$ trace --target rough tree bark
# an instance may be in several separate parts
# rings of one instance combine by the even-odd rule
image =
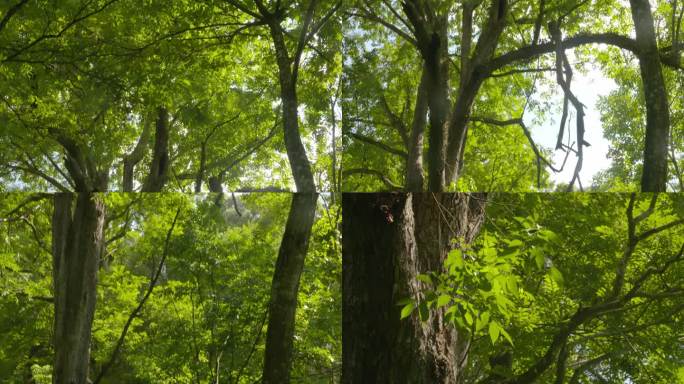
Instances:
[[[267,333],[263,377],[264,384],[289,382],[293,350],[293,340],[295,324],[295,315],[300,277],[302,272],[312,227],[314,222],[318,195],[314,193],[295,193],[292,197],[292,201],[275,268],[271,289],[271,297],[269,307],[269,320]]]
[[[445,139],[448,121],[450,104],[449,93],[449,70],[450,60],[448,54],[448,16],[446,12],[438,14],[427,4],[420,0],[411,0],[403,3],[403,9],[408,19],[414,27],[417,46],[423,60],[423,66],[427,103],[430,109],[428,140],[429,144],[428,159],[428,191],[439,192],[443,190],[445,181],[444,166],[445,152]]]
[[[670,125],[669,108],[664,80],[662,75],[660,55],[658,50],[653,18],[648,0],[630,0],[631,10],[636,32],[636,42],[646,106],[646,125],[643,172],[641,182],[641,191],[646,192],[654,192],[665,191],[667,183],[667,157]]]
[[[427,75],[425,70],[423,69],[419,86],[418,87],[410,135],[406,171],[406,191],[411,192],[418,192],[423,190],[424,181],[423,166],[423,154],[424,132],[426,121],[428,107],[427,98]]]
[[[54,195],[54,210],[52,220],[52,233],[54,307],[55,312],[54,323],[54,341],[55,351],[53,373],[53,384],[79,384],[86,383],[88,378],[91,331],[95,308],[98,264],[104,244],[103,236],[105,212],[105,205],[98,196],[90,193],[62,193]]]
[[[458,237],[469,243],[477,234],[484,218],[485,195],[415,193],[411,194],[343,194],[343,362],[342,383],[456,383],[462,364],[466,362],[465,342],[451,325],[446,323],[442,312],[434,312],[424,324],[415,315],[400,321],[400,307],[396,303],[408,297],[419,298],[424,287],[416,278],[419,273],[441,270],[445,258],[452,245],[451,240]]]

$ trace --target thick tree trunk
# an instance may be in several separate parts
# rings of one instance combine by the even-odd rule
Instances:
[[[68,193],[54,195],[54,211],[52,221],[52,236],[54,299],[55,312],[54,323],[54,353],[53,384],[81,384],[87,382],[89,362],[91,331],[95,308],[98,264],[104,243],[103,235],[105,212],[104,204],[97,195],[86,193],[72,194]]]
[[[263,373],[263,384],[282,383],[289,383],[293,351],[293,340],[295,325],[295,315],[300,278],[303,268],[311,231],[314,221],[318,195],[314,193],[297,193],[292,196],[291,205],[276,264],[272,283],[268,325]]]
[[[446,36],[446,27],[443,26],[443,35],[435,33],[431,42],[432,46],[429,54],[424,55],[425,64],[427,71],[427,85],[428,93],[427,98],[430,111],[429,118],[429,131],[428,140],[429,144],[428,163],[428,190],[434,192],[440,192],[444,190],[445,184],[445,140],[447,129],[450,105],[449,94],[449,60],[446,50],[447,41]]]
[[[168,179],[169,157],[168,147],[169,135],[169,116],[166,107],[159,107],[157,112],[158,116],[156,122],[155,139],[153,156],[148,177],[142,189],[143,192],[160,192]]]
[[[630,0],[631,10],[636,32],[636,42],[639,53],[639,60],[646,105],[646,127],[643,170],[640,189],[644,192],[654,192],[665,191],[667,182],[667,160],[669,133],[670,128],[669,107],[665,85],[662,74],[660,58],[658,50],[653,18],[648,0]]]
[[[427,322],[423,323],[415,315],[400,321],[400,307],[396,303],[405,298],[420,298],[423,285],[416,278],[418,274],[442,269],[444,260],[452,245],[451,239],[459,238],[469,243],[478,232],[484,217],[484,195],[415,193],[411,194],[343,194],[343,383],[456,383],[461,366],[465,361],[465,341],[460,339],[454,327],[445,322],[443,312],[433,312]]]
[[[411,192],[418,192],[423,191],[424,186],[423,163],[423,154],[424,132],[426,123],[428,107],[427,98],[427,72],[423,69],[417,93],[410,138],[409,141],[408,155],[406,169],[406,191]]]

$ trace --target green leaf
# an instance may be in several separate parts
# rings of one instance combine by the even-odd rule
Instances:
[[[561,287],[564,283],[564,279],[562,273],[555,267],[551,267],[548,272],[548,274],[552,280],[558,284]]]
[[[419,308],[419,313],[421,321],[427,321],[429,316],[429,312],[428,310],[427,303],[423,302],[421,302],[418,308]]]
[[[609,227],[605,225],[601,225],[594,228],[596,232],[604,235],[608,235],[612,233],[613,232],[612,228]]]
[[[443,294],[437,298],[437,309],[446,305],[451,301],[451,297],[449,295]]]
[[[510,344],[513,345],[513,341],[511,337],[505,329],[501,328],[500,331],[501,335],[503,335]]]
[[[462,255],[462,251],[459,249],[454,249],[449,252],[446,262],[445,263],[446,267],[453,266],[459,269],[463,268],[464,264],[463,256]]]
[[[465,318],[466,323],[470,326],[473,324],[473,319],[474,321],[472,314],[470,312],[466,312],[464,316]]]
[[[495,344],[499,337],[501,329],[500,325],[497,322],[493,321],[489,323],[489,325],[488,332],[493,346]]]
[[[408,304],[407,304],[402,308],[401,312],[400,319],[403,319],[407,317],[412,313],[415,308],[415,306],[413,302],[412,302]]]
[[[542,249],[536,247],[531,249],[530,250],[530,255],[532,255],[534,259],[536,265],[538,269],[542,269],[544,267],[545,261],[544,253],[543,253]]]
[[[432,279],[430,275],[426,274],[418,274],[417,276],[417,280],[423,282],[427,284],[432,284]]]
[[[481,313],[480,318],[480,319],[477,323],[476,330],[478,331],[485,327],[487,325],[488,325],[490,319],[490,315],[488,311],[486,311]]]

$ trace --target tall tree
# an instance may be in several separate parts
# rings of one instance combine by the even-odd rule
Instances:
[[[277,2],[272,6],[260,0],[256,0],[254,9],[236,0],[229,1],[237,10],[254,18],[251,24],[255,26],[263,25],[267,27],[275,53],[278,75],[284,141],[291,170],[298,193],[294,195],[276,264],[276,270],[273,277],[266,343],[263,377],[263,383],[289,383],[292,363],[294,327],[299,281],[304,264],[309,238],[314,221],[317,202],[316,186],[309,160],[302,142],[298,112],[300,105],[298,101],[297,88],[303,55],[307,47],[327,23],[341,5],[341,2],[326,4],[317,0],[298,2]],[[286,38],[294,33],[283,26],[286,17],[297,14],[296,27],[298,34],[294,43],[294,49],[288,47]]]
[[[663,77],[661,63],[650,2],[646,0],[630,0],[631,11],[636,31],[636,43],[646,106],[646,124],[644,154],[644,165],[641,183],[641,190],[654,192],[665,191],[668,179],[668,157],[670,137],[670,115],[667,91]]]
[[[58,384],[87,383],[89,372],[91,333],[97,294],[97,275],[104,243],[105,206],[101,196],[89,193],[76,194],[64,193],[54,195],[54,211],[52,221],[52,240],[54,295],[54,350],[53,383]]]
[[[380,383],[447,383],[456,382],[466,355],[466,339],[445,321],[445,310],[431,313],[424,324],[417,315],[401,321],[399,301],[420,298],[426,284],[417,277],[421,274],[442,271],[448,250],[469,244],[477,234],[484,220],[485,195],[414,193],[403,194],[345,194],[342,201],[343,211],[343,383],[355,383],[369,381]],[[452,239],[459,239],[460,243],[454,243]]]
[[[366,44],[360,51],[372,51],[377,46],[401,44],[400,55],[411,57],[407,51],[415,50],[421,63],[412,67],[424,70],[429,108],[428,145],[426,151],[428,162],[428,190],[438,192],[457,182],[462,173],[469,129],[476,122],[497,126],[519,126],[533,151],[538,168],[544,167],[557,173],[562,168],[551,163],[533,140],[523,118],[540,73],[555,72],[557,82],[564,95],[563,110],[556,149],[576,154],[577,160],[568,191],[579,184],[579,174],[582,168],[584,147],[590,145],[585,140],[584,106],[580,96],[571,91],[572,67],[564,52],[575,47],[601,43],[627,50],[643,60],[653,81],[643,78],[644,84],[655,87],[658,91],[646,94],[648,108],[654,110],[666,106],[667,94],[656,78],[664,66],[682,70],[680,52],[670,54],[670,48],[657,46],[654,33],[649,39],[648,29],[653,29],[648,6],[642,8],[635,22],[639,36],[635,39],[612,32],[603,32],[600,25],[593,23],[579,25],[577,21],[588,12],[604,12],[606,4],[582,2],[551,6],[542,1],[538,4],[524,3],[509,4],[505,1],[465,2],[459,6],[438,1],[416,0],[401,2],[359,2],[352,7],[351,15],[363,21],[358,24],[364,36],[373,36],[373,44]],[[646,191],[664,190],[666,182],[669,122],[664,111],[658,115],[651,113],[646,128],[646,142],[643,158],[649,169],[660,170],[642,175],[642,189]],[[511,90],[510,83],[500,84],[500,94],[490,92],[492,79],[503,78],[529,81],[524,92],[517,92],[522,101],[510,104],[512,118],[496,116],[497,110],[487,111],[486,105]],[[576,111],[575,144],[562,142],[570,106]],[[555,63],[545,66],[545,54],[555,53]],[[377,139],[364,143],[387,149],[388,145]],[[362,122],[366,111],[351,116]],[[563,38],[563,31],[573,31],[575,35]],[[349,132],[348,124],[347,135],[357,140],[357,132]],[[414,89],[420,90],[421,81],[413,83]],[[537,66],[525,65],[537,58]],[[379,121],[373,120],[363,123],[371,126]],[[541,40],[545,29],[549,40]],[[386,31],[369,35],[380,28]],[[479,30],[476,42],[473,30]],[[456,35],[457,42],[449,42]],[[658,177],[657,183],[649,178]]]

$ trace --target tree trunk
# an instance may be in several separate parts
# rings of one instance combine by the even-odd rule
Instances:
[[[91,331],[95,308],[98,264],[104,243],[103,235],[105,212],[105,205],[97,195],[86,193],[72,194],[55,194],[52,224],[53,279],[55,313],[54,322],[54,353],[53,384],[77,384],[86,383],[88,378]]]
[[[272,283],[268,327],[266,339],[265,356],[263,372],[263,384],[282,383],[289,383],[293,351],[293,340],[295,325],[295,315],[300,278],[303,268],[309,240],[314,220],[318,194],[312,193],[297,193],[292,196],[291,205],[276,264]]]
[[[124,156],[123,163],[123,171],[122,192],[133,192],[134,172],[135,167],[142,159],[145,153],[148,143],[151,125],[147,117],[144,115],[143,129],[136,145],[132,152]]]
[[[271,34],[274,44],[279,72],[279,79],[281,95],[283,125],[284,129],[284,140],[289,162],[295,183],[298,192],[316,192],[312,170],[299,132],[298,111],[298,101],[296,89],[296,79],[293,73],[292,61],[289,57],[282,30],[279,24],[274,20],[270,26]]]
[[[415,315],[400,321],[401,306],[396,305],[400,300],[409,298],[419,299],[424,286],[416,278],[419,273],[442,270],[444,260],[455,237],[470,243],[478,232],[484,218],[484,195],[415,193],[411,194],[344,194],[343,201],[343,383],[457,383],[460,368],[465,361],[465,342],[451,325],[446,323],[443,311],[434,311],[425,324]]]
[[[292,363],[295,316],[300,278],[314,221],[318,196],[310,163],[299,132],[297,88],[298,63],[294,63],[288,53],[279,17],[261,10],[267,22],[274,45],[279,74],[285,146],[297,192],[292,197],[292,201],[285,230],[280,247],[272,282],[262,382],[266,384],[277,383],[289,383]]]
[[[143,192],[160,192],[168,179],[169,157],[168,149],[169,133],[169,117],[168,112],[165,107],[159,107],[155,133],[155,139],[153,156],[148,177],[142,189]]]
[[[423,69],[417,93],[411,130],[411,135],[409,141],[408,155],[406,169],[406,191],[411,192],[419,192],[423,190],[424,186],[423,163],[423,154],[424,132],[426,122],[428,106],[427,99],[427,75],[425,69]]]
[[[646,105],[646,125],[643,172],[641,182],[641,191],[646,192],[654,192],[665,191],[667,182],[667,160],[669,133],[670,128],[669,107],[664,80],[662,75],[660,58],[658,50],[653,18],[648,0],[630,0],[631,10],[636,32],[636,41]]]
[[[444,190],[445,182],[445,143],[450,105],[449,96],[449,60],[446,50],[446,26],[443,26],[443,34],[433,33],[432,45],[430,54],[424,56],[425,64],[428,73],[427,77],[428,101],[430,110],[429,119],[429,131],[428,140],[429,144],[428,163],[428,190],[434,192],[440,192]]]

